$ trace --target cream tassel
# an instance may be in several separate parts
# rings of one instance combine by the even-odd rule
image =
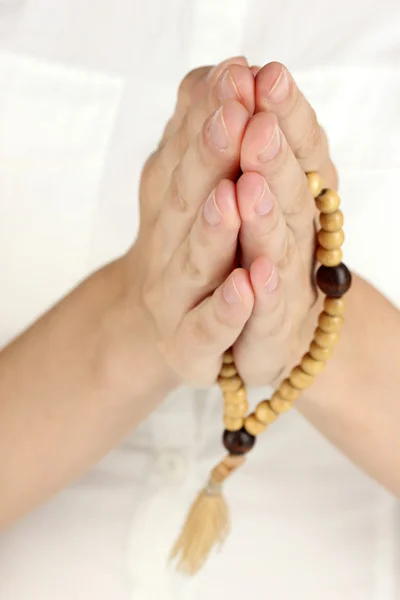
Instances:
[[[201,491],[190,510],[180,535],[171,552],[171,560],[177,559],[177,570],[189,575],[193,575],[202,567],[211,551],[216,546],[221,546],[230,532],[230,518],[229,509],[222,493],[222,485],[229,475],[243,464],[245,460],[244,456],[238,456],[228,455],[213,469],[206,487]]]

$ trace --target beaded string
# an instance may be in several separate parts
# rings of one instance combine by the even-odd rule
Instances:
[[[343,224],[344,220],[340,205],[340,198],[333,189],[324,189],[321,177],[316,173],[307,173],[309,188],[313,195],[320,213],[321,228],[317,235],[318,245],[316,257],[321,264],[316,275],[316,282],[321,291],[326,294],[323,311],[319,317],[318,325],[308,351],[303,357],[299,365],[295,366],[288,377],[281,384],[270,400],[263,400],[257,406],[254,412],[247,416],[248,408],[247,394],[244,384],[237,371],[231,350],[225,353],[218,381],[224,397],[224,428],[223,442],[230,455],[238,456],[243,455],[252,449],[256,441],[256,436],[262,433],[283,413],[288,411],[303,391],[312,385],[316,375],[322,372],[339,339],[339,333],[343,324],[344,304],[343,295],[349,290],[351,283],[351,273],[342,262],[343,254],[341,247],[344,241]]]
[[[247,415],[249,407],[245,385],[237,371],[231,349],[225,353],[218,380],[224,399],[224,426],[223,443],[229,454],[212,470],[206,485],[193,503],[181,532],[171,552],[171,559],[177,559],[179,571],[192,575],[200,569],[214,546],[222,544],[229,532],[230,526],[229,510],[222,492],[223,482],[245,462],[245,456],[254,446],[258,435],[262,434],[281,414],[290,410],[303,391],[312,385],[317,375],[322,372],[338,341],[345,307],[343,296],[351,287],[351,273],[342,262],[343,255],[341,247],[344,241],[343,214],[340,209],[340,198],[333,189],[323,189],[323,181],[317,173],[307,173],[308,185],[320,212],[321,228],[317,235],[318,245],[316,255],[317,261],[321,263],[316,275],[316,282],[321,291],[326,295],[323,312],[319,316],[318,324],[308,351],[303,357],[299,365],[294,367],[269,400],[262,400],[251,414]]]

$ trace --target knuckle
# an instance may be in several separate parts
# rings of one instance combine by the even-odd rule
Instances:
[[[293,263],[297,249],[297,247],[294,234],[292,229],[286,226],[286,232],[283,244],[283,248],[282,255],[280,259],[277,263],[277,268],[282,271],[286,269],[289,265]]]
[[[267,330],[267,336],[275,340],[285,340],[289,337],[291,329],[291,321],[284,307],[282,302],[280,305],[276,307],[275,311],[272,312],[270,321]]]
[[[169,190],[168,194],[169,198],[169,203],[172,209],[178,212],[182,213],[186,213],[189,207],[189,203],[187,199],[182,192],[181,177],[181,169],[179,164],[173,169],[171,176]]]
[[[190,241],[190,237],[188,237],[185,242],[183,246],[182,251],[180,254],[180,272],[183,278],[187,278],[191,281],[195,283],[199,287],[205,287],[207,283],[204,274],[197,263],[194,257],[192,250]]]
[[[155,284],[152,280],[147,280],[143,283],[142,290],[142,300],[143,304],[152,316],[157,315],[157,307],[160,303],[159,292]]]
[[[195,85],[199,80],[203,76],[207,70],[203,67],[199,67],[188,72],[181,82],[179,86],[178,93],[178,99],[182,100],[185,102],[190,101],[192,92]]]
[[[302,174],[301,176],[296,178],[296,180],[293,184],[291,195],[291,200],[285,212],[289,216],[295,216],[301,213],[310,199],[310,193],[309,191],[306,177]]]
[[[209,129],[210,121],[206,120],[203,125],[200,132],[198,134],[195,139],[196,149],[196,153],[201,167],[209,170],[215,166],[216,159],[210,148],[209,135]]]
[[[325,150],[326,144],[326,139],[322,129],[318,122],[315,111],[312,108],[312,116],[310,125],[303,139],[298,151],[297,156],[299,160],[304,160],[312,156],[319,156]]]
[[[202,346],[207,346],[212,345],[215,341],[216,334],[215,333],[215,328],[211,324],[205,317],[202,311],[196,311],[196,314],[193,319],[192,326],[192,331],[191,331],[193,343]]]
[[[267,176],[268,182],[274,183],[287,176],[286,172],[290,163],[290,153],[291,151],[288,143],[286,139],[282,135],[282,141],[281,148],[276,157],[269,161],[268,166],[268,174]]]

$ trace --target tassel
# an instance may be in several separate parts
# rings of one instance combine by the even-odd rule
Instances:
[[[181,572],[192,576],[203,566],[214,547],[220,547],[228,536],[230,529],[230,518],[229,509],[222,493],[223,483],[231,473],[241,466],[245,460],[244,456],[227,455],[213,470],[206,486],[197,497],[190,510],[180,535],[171,552],[170,559],[177,559],[177,569]]]

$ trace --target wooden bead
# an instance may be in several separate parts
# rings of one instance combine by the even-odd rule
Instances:
[[[330,214],[320,214],[320,220],[321,228],[329,232],[334,232],[339,230],[343,227],[344,221],[344,216],[341,210],[335,212]]]
[[[281,383],[278,390],[280,396],[284,399],[292,402],[298,399],[300,393],[298,389],[294,387],[293,386],[289,380],[290,379],[286,379],[281,382]]]
[[[293,404],[291,401],[283,399],[276,391],[272,397],[269,402],[271,409],[278,415],[287,412],[292,408]]]
[[[232,377],[237,374],[237,371],[235,366],[234,363],[230,363],[232,364],[227,364],[222,366],[220,373],[220,376],[228,378]]]
[[[319,347],[324,348],[334,348],[339,340],[339,336],[337,332],[328,333],[324,331],[318,327],[314,334],[314,340]]]
[[[326,297],[324,303],[324,311],[328,314],[332,316],[342,316],[345,311],[345,302],[344,298],[336,298]]]
[[[323,229],[318,233],[318,241],[320,246],[328,250],[333,250],[341,248],[343,244],[345,238],[343,229],[333,232],[329,232]]]
[[[257,405],[255,413],[258,420],[265,425],[272,424],[277,418],[277,414],[272,410],[270,405],[268,401],[265,400]]]
[[[226,404],[239,404],[243,402],[247,401],[247,394],[246,390],[243,386],[238,389],[239,390],[232,391],[228,391],[224,393],[224,399]]]
[[[236,376],[228,378],[222,377],[218,377],[218,384],[223,392],[227,391],[225,392],[231,391],[235,391],[242,387],[242,381],[240,377],[239,376]]]
[[[256,438],[245,430],[244,427],[237,431],[231,431],[225,430],[223,436],[223,443],[225,447],[231,455],[241,455],[245,454],[251,450],[255,444]]]
[[[235,418],[224,416],[224,425],[226,429],[226,430],[234,432],[239,430],[243,427],[244,419],[242,418]]]
[[[340,198],[334,190],[330,189],[324,189],[321,193],[316,199],[316,205],[321,213],[330,214],[335,212],[339,209],[340,203]]]
[[[225,404],[224,411],[224,415],[232,418],[245,417],[248,411],[249,407],[248,402],[246,401],[239,404]]]
[[[301,363],[301,367],[304,372],[312,376],[315,376],[323,371],[326,365],[324,361],[319,360],[315,360],[308,352],[302,359]]]
[[[321,192],[323,188],[323,181],[319,174],[315,172],[310,172],[306,174],[308,182],[308,187],[310,191],[314,198],[316,198]]]
[[[321,290],[324,293],[328,296],[337,298],[343,296],[348,291],[351,286],[352,278],[351,273],[344,263],[340,263],[339,265],[333,267],[321,266],[318,270],[316,276],[316,281],[318,286]]]
[[[333,348],[323,348],[313,341],[310,346],[309,353],[311,357],[318,361],[322,361],[326,362],[332,356],[333,352]]]
[[[343,252],[340,248],[332,250],[328,250],[320,246],[317,250],[316,255],[317,261],[323,265],[328,267],[332,267],[340,264],[343,258]]]
[[[290,375],[289,379],[293,386],[300,390],[308,388],[313,384],[314,380],[314,376],[304,372],[300,366],[296,366],[292,371]]]
[[[324,331],[329,333],[332,332],[339,332],[344,322],[343,318],[339,316],[334,316],[327,314],[325,311],[320,314],[318,325]]]
[[[244,423],[244,427],[248,433],[254,436],[257,436],[264,432],[267,428],[267,425],[260,422],[257,418],[255,414],[251,414],[246,418]]]
[[[233,354],[232,349],[229,349],[224,353],[223,358],[223,363],[226,364],[230,364],[234,362]]]

